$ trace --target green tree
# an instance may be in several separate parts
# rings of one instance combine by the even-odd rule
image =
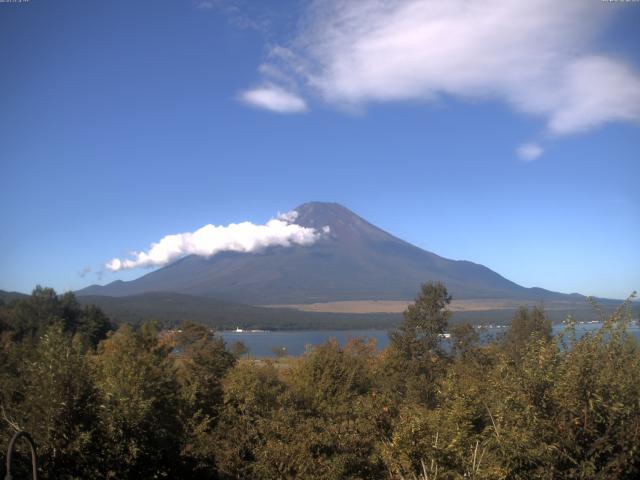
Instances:
[[[444,358],[441,346],[442,336],[446,330],[451,314],[447,307],[451,300],[446,288],[441,282],[429,282],[422,285],[419,293],[414,302],[404,311],[404,319],[398,329],[390,333],[390,344],[385,354],[383,369],[383,381],[389,390],[402,397],[430,404],[435,401],[435,382],[442,373],[444,366]]]
[[[429,282],[421,285],[421,289],[413,304],[409,305],[403,314],[404,320],[398,329],[390,335],[391,345],[408,358],[420,360],[434,352],[440,352],[441,335],[446,331],[451,314],[447,307],[452,299],[446,288],[441,282]]]
[[[50,288],[44,288],[39,285],[34,288],[30,297],[14,301],[9,307],[7,313],[7,323],[14,339],[18,341],[25,339],[35,340],[47,327],[57,322],[61,322],[66,327],[61,306],[55,291]]]
[[[268,425],[272,424],[274,415],[281,409],[281,397],[286,387],[280,378],[278,372],[271,361],[256,363],[244,361],[239,363],[229,372],[224,381],[224,406],[216,430],[215,442],[212,442],[216,464],[221,478],[230,479],[259,478],[255,468],[257,459],[261,452],[268,448]]]
[[[88,305],[83,308],[81,315],[75,328],[75,332],[89,345],[95,348],[100,341],[107,338],[108,333],[113,330],[113,326],[110,320],[99,307],[92,305]]]
[[[234,365],[237,359],[226,348],[223,340],[206,327],[189,322],[183,324],[175,340],[176,348],[179,353],[176,360],[182,403],[182,415],[185,431],[185,441],[181,452],[193,469],[203,478],[213,477],[215,473],[215,465],[213,457],[213,431],[218,420],[223,401],[222,379]]]
[[[450,338],[451,352],[454,357],[461,358],[471,355],[478,348],[480,341],[480,336],[473,326],[469,324],[454,325],[450,330]]]
[[[385,473],[382,460],[376,450],[377,434],[377,423],[372,421],[375,417],[375,407],[370,400],[372,385],[371,365],[374,361],[375,345],[358,340],[352,340],[343,348],[333,340],[308,351],[286,374],[287,388],[280,397],[280,407],[262,425],[262,434],[268,439],[255,451],[256,463],[254,471],[258,478],[332,479],[337,478],[380,478]]]
[[[540,339],[547,341],[551,340],[552,336],[552,323],[547,317],[542,307],[535,306],[530,310],[524,307],[520,307],[515,314],[507,331],[503,339],[503,345],[505,350],[510,357],[514,359],[519,359],[526,348],[526,345],[533,340]]]
[[[64,333],[62,324],[58,323],[48,326],[34,350],[24,345],[13,349],[14,354],[20,355],[19,359],[13,359],[15,379],[12,385],[5,376],[2,380],[2,411],[5,422],[12,428],[5,429],[2,445],[6,445],[9,437],[18,429],[28,431],[33,437],[38,447],[40,474],[41,478],[94,478],[99,472],[99,464],[94,460],[98,453],[98,443],[97,420],[98,400],[83,346]]]
[[[101,407],[99,413],[100,426],[104,437],[103,459],[101,463],[109,478],[157,478],[174,474],[180,469],[180,455],[182,436],[181,424],[179,420],[179,395],[174,366],[167,349],[158,344],[150,332],[154,330],[153,326],[135,332],[129,325],[123,325],[110,337],[101,343],[95,361],[96,383],[99,392]]]
[[[640,344],[628,328],[632,322],[632,296],[606,320],[603,328],[592,334],[587,333],[578,340],[570,329],[570,347],[563,352],[562,361],[553,381],[554,408],[550,412],[551,419],[549,430],[553,435],[553,450],[552,469],[557,477],[570,478],[604,478],[631,479],[640,477]]]
[[[226,350],[224,340],[204,326],[189,322],[182,325],[181,330],[176,337],[176,347],[180,353],[177,359],[181,388],[192,414],[198,412],[209,417],[214,417],[218,414],[217,410],[222,401],[222,379],[235,363],[235,357]]]
[[[43,334],[48,327],[54,324],[62,324],[63,331],[72,335],[78,333],[86,344],[95,347],[100,340],[104,339],[112,327],[110,320],[97,306],[91,305],[82,307],[73,293],[69,292],[59,296],[53,289],[37,286],[28,298],[16,300],[2,309],[4,329],[10,331],[13,338],[17,341],[27,340],[34,342]]]

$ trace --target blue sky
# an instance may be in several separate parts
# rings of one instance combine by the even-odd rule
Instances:
[[[248,221],[260,224],[308,200],[337,201],[391,233],[442,256],[479,262],[522,285],[622,299],[640,286],[640,3],[590,2],[486,2],[482,11],[455,0],[443,11],[432,3],[407,0],[382,8],[375,2],[295,2],[97,1],[33,1],[0,5],[0,289],[28,292],[38,283],[64,290],[137,277],[149,270],[139,268],[114,272],[104,271],[105,261],[145,249],[168,234],[194,231],[205,225]]]

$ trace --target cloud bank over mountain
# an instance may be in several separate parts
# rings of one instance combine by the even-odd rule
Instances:
[[[131,258],[113,258],[104,265],[106,269],[113,272],[140,267],[156,267],[165,265],[179,258],[190,254],[207,257],[226,251],[250,253],[260,251],[268,247],[275,246],[287,247],[294,245],[308,246],[314,243],[328,232],[328,226],[319,230],[298,225],[294,223],[297,213],[293,211],[280,215],[263,225],[257,225],[250,222],[233,223],[226,226],[206,225],[196,231],[169,235],[152,244],[148,250],[132,252]]]
[[[375,0],[350,1],[319,0],[308,8],[297,32],[289,42],[270,49],[267,60],[259,69],[267,89],[283,99],[290,95],[297,100],[292,103],[297,108],[282,108],[290,102],[258,100],[248,103],[278,112],[297,112],[307,104],[297,91],[341,108],[360,108],[373,103],[399,101],[436,101],[447,96],[470,100],[499,100],[511,105],[516,111],[541,117],[545,121],[547,134],[554,136],[571,134],[595,128],[609,122],[640,122],[640,74],[621,59],[604,54],[597,49],[597,37],[616,10],[605,3],[580,0],[490,0],[479,2],[464,0],[402,0],[391,2]],[[244,96],[259,93],[260,89],[246,92]]]

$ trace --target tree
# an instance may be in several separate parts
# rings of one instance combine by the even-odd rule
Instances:
[[[245,343],[241,341],[234,341],[231,345],[230,351],[234,356],[237,359],[239,359],[245,355],[249,353],[249,350]]]
[[[435,401],[435,380],[442,371],[444,358],[441,346],[441,341],[451,315],[447,307],[451,299],[445,286],[439,282],[429,282],[422,285],[420,291],[413,304],[408,306],[404,313],[404,320],[397,330],[390,334],[390,344],[385,354],[385,361],[383,367],[383,381],[391,392],[402,397],[412,397],[414,400],[431,404]]]
[[[174,475],[180,466],[179,455],[182,440],[178,388],[173,363],[166,350],[148,335],[154,328],[148,328],[137,332],[125,324],[100,345],[95,359],[96,381],[101,403],[99,420],[104,439],[102,466],[108,478],[155,478]]]
[[[480,338],[478,333],[472,325],[464,323],[466,324],[457,325],[451,328],[450,331],[451,336],[450,338],[451,352],[454,357],[461,358],[468,356],[479,346]]]
[[[69,292],[59,296],[52,288],[47,288],[37,285],[29,297],[16,300],[4,308],[2,314],[4,326],[0,325],[0,329],[8,330],[16,341],[28,340],[34,342],[53,324],[61,324],[64,332],[73,335],[77,333],[88,346],[95,347],[100,340],[104,339],[113,327],[109,319],[95,304],[82,307],[73,293]]]
[[[429,282],[422,284],[420,292],[413,303],[403,312],[404,320],[399,329],[390,336],[392,346],[403,353],[406,357],[416,360],[421,360],[432,353],[440,351],[441,336],[446,330],[451,313],[446,307],[451,302],[451,297],[448,293],[446,287],[441,283]]]
[[[274,414],[281,409],[281,396],[286,388],[272,362],[268,361],[259,363],[240,362],[229,372],[224,381],[224,407],[216,428],[215,441],[211,443],[218,469],[221,478],[260,478],[255,471],[255,463],[261,451],[265,450],[268,439],[265,434]]]
[[[205,327],[188,321],[182,325],[180,331],[176,337],[176,348],[181,352],[177,360],[178,376],[184,397],[190,407],[192,413],[199,412],[204,415],[211,417],[217,416],[217,410],[222,401],[222,379],[234,365],[236,361],[235,357],[226,350],[224,340]]]
[[[64,334],[61,322],[47,327],[34,350],[27,348],[28,344],[16,345],[13,352],[21,357],[7,363],[13,364],[15,379],[11,382],[3,376],[0,387],[2,391],[2,411],[5,421],[13,428],[2,435],[3,445],[7,444],[9,436],[18,429],[28,431],[33,437],[38,447],[39,467],[44,478],[94,478],[99,471],[99,464],[93,457],[99,455],[97,419],[98,401],[84,347],[80,342]]]
[[[374,362],[375,344],[353,339],[343,348],[333,339],[324,344],[311,349],[301,358],[296,361],[286,375],[287,389],[280,397],[280,408],[272,412],[261,424],[260,433],[268,440],[255,449],[256,464],[254,468],[255,478],[343,479],[368,478],[380,478],[385,473],[381,458],[375,450],[378,434],[374,408],[370,408],[372,381],[370,364]],[[378,412],[383,410],[380,404]]]
[[[100,341],[105,339],[110,331],[114,329],[110,320],[99,307],[92,305],[88,305],[83,308],[81,316],[75,329],[76,333],[80,335],[83,340],[88,343],[91,347],[95,348]]]
[[[66,325],[63,318],[63,312],[59,301],[55,291],[50,288],[44,288],[39,285],[34,288],[30,297],[16,300],[8,307],[6,324],[7,323],[14,339],[18,341],[25,339],[33,340],[39,336],[47,327],[57,322],[62,322],[66,331]]]
[[[520,307],[515,314],[509,327],[503,339],[503,346],[508,355],[513,359],[517,359],[521,357],[528,343],[536,339],[548,341],[552,338],[552,326],[551,322],[547,317],[542,307],[537,306],[529,310],[524,307]]]
[[[193,471],[197,471],[202,478],[215,477],[215,465],[212,447],[215,442],[213,431],[218,421],[223,400],[222,379],[235,364],[236,358],[226,350],[224,341],[209,329],[191,322],[182,323],[180,330],[175,339],[176,348],[179,353],[176,359],[178,378],[182,403],[182,415],[185,432],[185,440],[182,450],[183,455]]]

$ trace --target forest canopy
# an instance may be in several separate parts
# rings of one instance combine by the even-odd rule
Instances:
[[[308,349],[302,357],[279,356],[274,359],[252,359],[241,345],[227,346],[219,335],[196,323],[185,323],[176,331],[164,332],[152,321],[136,328],[125,324],[116,328],[98,307],[79,305],[73,294],[58,295],[51,289],[37,287],[32,295],[0,306],[0,456],[15,431],[24,430],[32,435],[39,451],[39,478],[72,479],[78,478],[311,479],[421,479],[638,478],[640,465],[640,350],[637,339],[627,330],[632,320],[630,300],[604,319],[602,329],[579,336],[571,321],[563,333],[554,337],[543,308],[519,309],[504,337],[482,343],[476,329],[468,325],[448,326],[450,296],[443,284],[424,283],[400,326],[390,333],[390,345],[380,352],[368,339],[355,339],[343,346],[333,341]],[[14,459],[13,476],[27,475],[29,462],[24,448]],[[449,333],[448,348],[443,348],[443,333]]]

